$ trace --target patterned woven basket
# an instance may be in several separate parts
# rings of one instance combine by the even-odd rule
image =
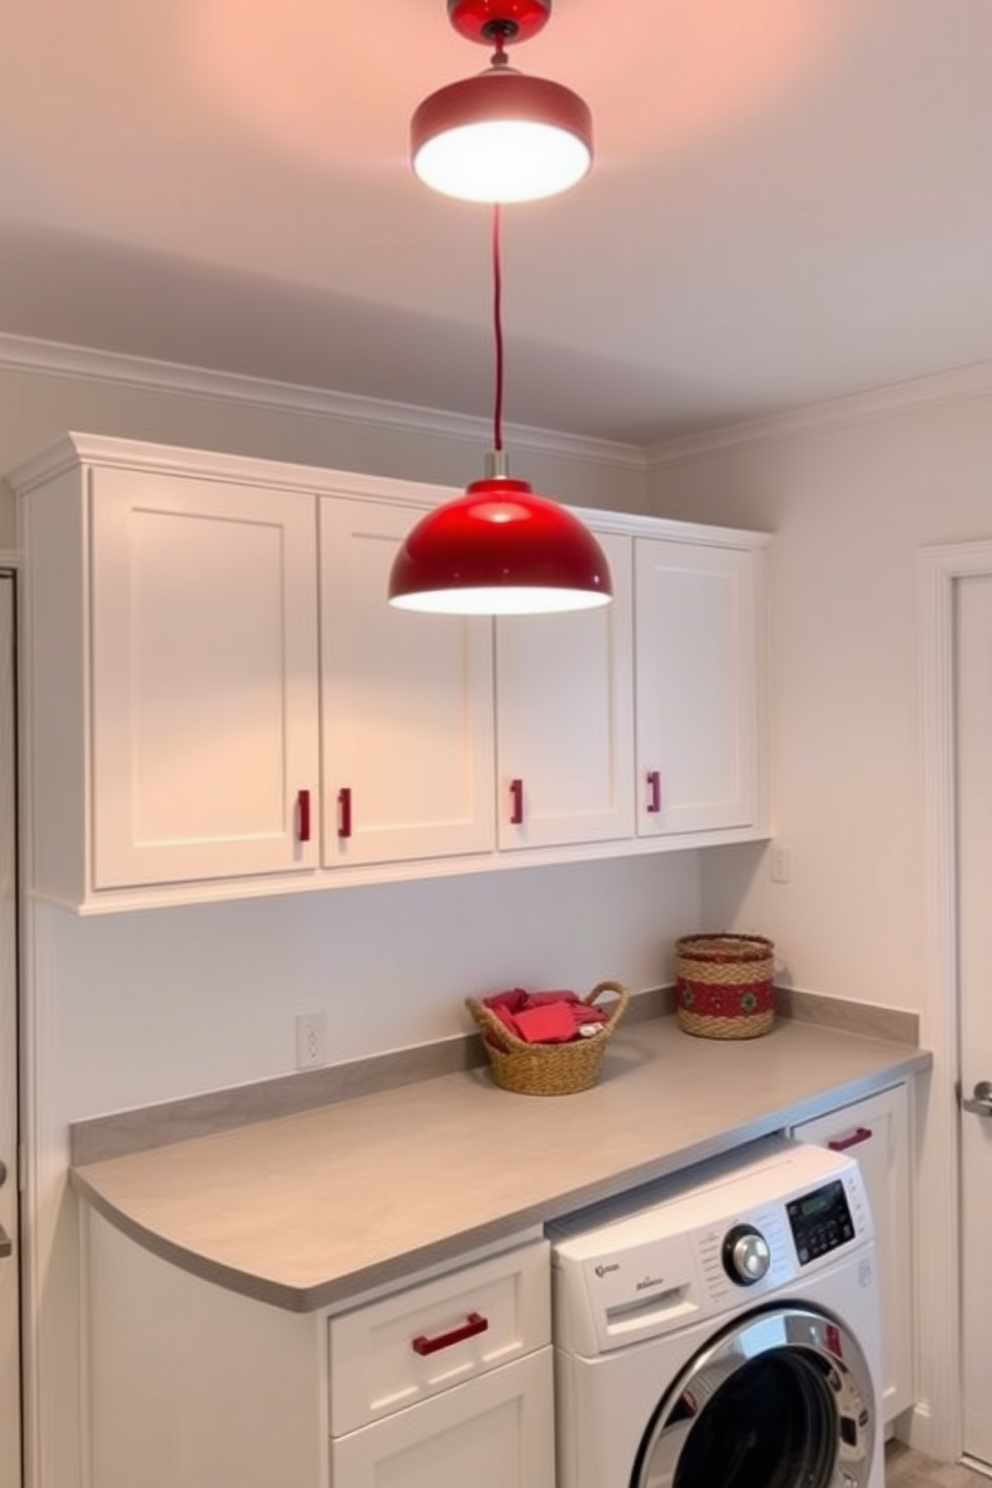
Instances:
[[[604,1010],[606,1021],[602,1029],[591,1036],[564,1043],[551,1044],[529,1043],[519,1038],[481,1001],[467,997],[466,1005],[483,1034],[483,1042],[495,1082],[503,1088],[517,1093],[548,1096],[575,1093],[591,1088],[598,1082],[604,1051],[629,1003],[629,991],[617,981],[602,981],[582,1000],[589,1005],[596,1003],[602,993],[613,992],[615,1001]]]
[[[766,1033],[771,1029],[774,1017],[774,943],[761,936],[722,934],[684,936],[676,942],[676,1007],[679,1026],[689,1034],[720,1039],[747,1039]]]

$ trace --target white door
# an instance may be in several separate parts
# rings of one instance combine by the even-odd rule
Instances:
[[[12,1488],[21,1481],[20,1452],[20,1374],[18,1260],[18,1213],[16,1172],[17,1130],[16,865],[14,810],[13,578],[9,573],[0,573],[0,1484]]]
[[[976,1083],[992,1080],[992,575],[981,574],[960,579],[957,585],[957,701],[956,706],[957,822],[959,884],[958,927],[959,942],[961,1085],[964,1098],[972,1097]],[[992,1115],[961,1112],[963,1437],[965,1454],[992,1466],[992,1326],[992,1273],[989,1266],[989,1238],[992,1234]]]

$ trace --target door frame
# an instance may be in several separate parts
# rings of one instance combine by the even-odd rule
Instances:
[[[920,556],[920,717],[926,946],[922,1031],[924,1045],[932,1051],[934,1063],[919,1103],[918,1154],[917,1264],[915,1282],[917,1403],[910,1426],[911,1444],[940,1460],[957,1461],[963,1450],[960,1265],[959,1250],[961,1191],[959,1178],[960,1002],[956,908],[958,898],[955,739],[955,594],[960,579],[992,575],[992,540],[924,547]],[[947,1243],[947,1219],[951,1224],[951,1244]],[[927,1338],[926,1354],[920,1348],[920,1339]]]
[[[17,693],[18,663],[18,632],[20,604],[18,556],[0,549],[0,572],[9,584],[10,615],[9,654],[4,663],[10,667],[13,714],[10,742],[13,756],[9,764],[13,835],[12,850],[14,873],[13,931],[15,940],[13,954],[14,1042],[14,1149],[7,1154],[9,1170],[6,1183],[14,1185],[16,1224],[13,1231],[18,1299],[17,1344],[19,1424],[16,1455],[20,1466],[20,1482],[25,1483],[26,1467],[25,1447],[26,1369],[25,1338],[26,1294],[25,1244],[26,1228],[24,1101],[25,1083],[24,1057],[23,946],[23,878],[19,821],[21,805],[19,773],[17,763],[20,747],[20,712]]]

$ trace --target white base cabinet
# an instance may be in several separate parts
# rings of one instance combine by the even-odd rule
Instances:
[[[791,1129],[791,1135],[797,1139],[845,1152],[857,1159],[865,1182],[874,1224],[881,1296],[883,1389],[882,1416],[887,1426],[900,1413],[915,1403],[913,1359],[912,1178],[910,1131],[910,1097],[907,1085],[901,1084]]]
[[[554,1422],[548,1242],[532,1237],[344,1311],[288,1312],[211,1284],[157,1258],[85,1208],[86,1347],[89,1406],[90,1478],[93,1488],[405,1488],[554,1488]]]
[[[492,619],[417,615],[389,609],[385,594],[393,555],[410,525],[451,492],[415,484],[92,436],[71,435],[9,477],[20,499],[26,563],[24,643],[32,894],[71,909],[97,912],[737,842],[764,836],[762,764],[763,576],[765,536],[601,511],[584,514],[609,556],[616,594],[610,607],[572,614]]]

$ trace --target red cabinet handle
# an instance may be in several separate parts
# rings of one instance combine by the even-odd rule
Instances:
[[[342,787],[338,794],[339,819],[338,828],[338,834],[340,838],[350,838],[352,834],[352,793],[350,787]]]
[[[310,791],[302,788],[298,793],[297,801],[298,813],[298,838],[301,843],[309,842],[311,838]]]
[[[487,1331],[489,1327],[489,1319],[475,1312],[469,1312],[465,1324],[447,1333],[431,1337],[420,1335],[412,1339],[412,1348],[419,1356],[427,1356]]]
[[[511,779],[509,788],[512,802],[510,818],[510,823],[516,825],[522,824],[524,820],[523,789],[523,782],[521,778]]]
[[[647,782],[649,790],[647,813],[659,813],[661,809],[661,786],[660,771],[656,770],[647,771]]]
[[[841,1152],[873,1138],[873,1131],[865,1127],[858,1127],[848,1135],[829,1141],[827,1145],[830,1150]]]

